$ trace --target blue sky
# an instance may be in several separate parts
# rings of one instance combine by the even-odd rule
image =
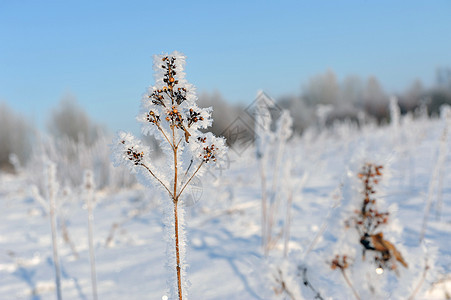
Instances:
[[[402,91],[418,78],[427,86],[434,82],[436,67],[451,66],[451,1],[438,1],[228,1],[60,1],[0,0],[0,100],[28,117],[41,127],[49,113],[65,95],[72,94],[93,118],[115,130],[134,130],[137,126],[134,120],[142,93],[153,82],[152,55],[177,50],[187,54],[187,78],[200,91],[218,91],[229,101],[248,103],[255,97],[257,90],[262,89],[274,97],[289,94],[298,94],[311,77],[332,69],[340,79],[348,75],[376,76],[389,92]]]

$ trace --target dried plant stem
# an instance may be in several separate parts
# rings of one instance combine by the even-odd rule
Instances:
[[[176,261],[177,282],[178,288],[178,296],[179,300],[182,300],[182,294],[181,273],[181,266],[179,240],[179,236],[178,213],[177,209],[178,203],[177,188],[178,172],[178,165],[177,154],[178,146],[175,145],[175,136],[174,127],[172,127],[172,143],[174,158],[174,180],[173,193],[174,215],[175,239]]]
[[[66,225],[66,221],[61,219],[60,220],[60,225],[64,241],[65,241],[69,246],[70,247],[75,259],[79,259],[79,255],[74,244],[70,238],[70,236]]]
[[[300,271],[302,271],[302,276],[303,284],[308,287],[315,293],[315,298],[313,299],[324,300],[319,291],[317,291],[308,279],[307,274],[307,268],[305,267],[300,266],[298,267],[299,273],[298,275],[300,275]]]
[[[52,240],[53,252],[53,258],[55,270],[55,280],[57,296],[57,300],[62,300],[61,283],[61,273],[57,242],[56,217],[55,211],[56,209],[54,189],[51,177],[49,180],[49,194],[50,210],[49,210],[51,225]]]
[[[422,274],[422,276],[415,289],[408,299],[409,300],[413,300],[418,293],[425,280],[428,269],[429,271],[429,266],[426,261],[426,263]]]
[[[171,197],[173,197],[173,195],[169,189],[159,178],[155,176],[153,172],[151,171],[149,167],[144,164],[140,164],[144,167],[145,167],[152,176],[165,188]]]
[[[344,268],[340,268],[341,274],[342,272],[343,277],[348,285],[352,291],[356,299],[359,300],[361,299],[357,292],[353,286],[351,282],[346,274],[345,270]]]
[[[87,196],[88,218],[88,231],[89,249],[89,253],[91,269],[91,281],[92,287],[93,299],[96,300],[98,299],[97,292],[97,287],[96,268],[93,237],[93,212],[92,195]]]
[[[175,244],[176,254],[176,269],[177,273],[178,289],[178,295],[180,300],[182,300],[182,295],[181,274],[181,266],[180,259],[179,242],[178,221],[178,216],[177,207],[178,201],[174,201],[174,206],[175,226],[175,240],[176,246]]]
[[[159,130],[165,138],[169,145],[171,145],[172,148],[174,149],[174,148],[173,144],[172,144],[167,136],[159,124],[157,124],[157,126]]]
[[[279,294],[285,293],[290,299],[295,300],[297,299],[289,289],[283,277],[283,274],[279,267],[277,275],[274,275],[275,280],[278,285],[280,285],[280,288],[274,288],[276,295],[281,295]]]
[[[276,147],[275,160],[272,178],[272,184],[270,192],[269,209],[268,214],[267,235],[268,251],[272,249],[277,244],[277,240],[273,240],[273,230],[276,214],[278,210],[280,200],[278,196],[278,191],[277,191],[280,165],[280,161],[282,157],[282,152],[283,143],[279,142],[277,149]]]
[[[293,196],[293,191],[291,190],[288,198],[286,210],[285,230],[284,239],[284,257],[286,258],[288,254],[289,246],[290,233],[291,221],[292,217],[291,215],[291,211]]]
[[[262,245],[264,249],[265,257],[268,254],[267,243],[268,242],[266,232],[267,234],[267,201],[266,180],[266,174],[264,166],[264,163],[262,158],[260,158],[260,173],[261,177],[262,195]]]
[[[281,228],[280,233],[277,235],[273,235],[273,229],[275,221],[276,213],[279,209],[280,200],[279,198],[276,190],[272,190],[270,199],[271,198],[269,202],[269,209],[267,215],[267,237],[266,241],[267,247],[266,247],[268,252],[274,248],[275,248],[278,242],[283,235],[284,233],[284,228]]]
[[[197,173],[202,166],[204,162],[203,160],[199,165],[195,172],[192,175],[189,179],[184,185],[179,193],[179,196],[178,194],[176,198],[178,201],[178,199],[187,186]]]

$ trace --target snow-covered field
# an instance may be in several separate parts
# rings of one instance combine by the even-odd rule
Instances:
[[[451,137],[443,138],[445,123],[443,119],[413,121],[405,118],[398,132],[392,126],[378,127],[369,125],[361,129],[349,124],[339,124],[320,133],[310,131],[289,141],[283,163],[290,170],[278,180],[278,187],[283,190],[274,228],[275,236],[284,225],[286,195],[292,195],[290,238],[287,258],[283,254],[283,239],[279,240],[266,258],[262,249],[261,234],[261,185],[259,164],[252,146],[238,155],[232,148],[229,152],[230,166],[226,169],[209,176],[190,191],[192,201],[186,208],[187,260],[190,299],[314,299],[353,299],[353,293],[339,270],[332,270],[330,265],[336,254],[347,254],[352,260],[345,272],[362,299],[407,299],[414,294],[416,299],[446,299],[451,293]],[[99,299],[167,299],[167,279],[170,271],[166,267],[166,243],[160,202],[168,200],[160,193],[137,186],[129,189],[114,190],[110,188],[96,191],[94,215],[94,239]],[[0,174],[0,299],[56,299],[49,215],[43,205],[29,189],[36,180],[25,167],[18,175]],[[364,163],[370,161],[384,166],[383,178],[376,194],[380,211],[390,211],[390,222],[384,230],[385,238],[393,243],[408,263],[408,268],[399,267],[399,275],[389,269],[379,275],[369,257],[362,261],[361,246],[353,228],[345,229],[345,222],[359,205],[359,182],[357,175]],[[88,239],[88,213],[80,191],[73,191],[59,200],[59,223],[66,222],[68,234],[79,257],[63,239],[63,231],[58,231],[59,247],[61,262],[63,299],[92,299]],[[424,241],[419,243],[428,200],[431,204]],[[267,166],[269,177],[272,166]],[[64,178],[58,178],[63,185]]]

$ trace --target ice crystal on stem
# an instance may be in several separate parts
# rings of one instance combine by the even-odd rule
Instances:
[[[57,235],[57,212],[56,197],[58,192],[59,186],[56,179],[56,166],[53,162],[49,161],[46,164],[45,174],[46,184],[47,197],[49,202],[49,210],[51,226],[52,241],[53,251],[53,261],[55,269],[55,280],[57,299],[60,300],[62,299],[61,279],[61,273],[60,260],[58,248]]]
[[[184,72],[185,56],[177,52],[167,55],[154,55],[155,85],[149,88],[147,94],[142,97],[141,111],[136,119],[142,124],[142,134],[147,135],[154,135],[166,156],[167,165],[157,169],[150,156],[150,149],[129,133],[119,132],[112,146],[115,165],[126,165],[131,172],[143,174],[145,183],[151,183],[165,191],[172,201],[171,215],[167,217],[169,221],[168,228],[172,231],[168,239],[176,244],[168,254],[171,269],[175,264],[176,276],[176,285],[172,291],[173,296],[179,299],[186,298],[186,288],[184,256],[183,211],[183,201],[182,194],[195,176],[200,176],[205,168],[220,163],[227,149],[223,138],[219,138],[210,133],[202,133],[199,129],[205,129],[211,125],[211,108],[199,108],[196,103],[197,99],[194,87],[186,81]]]
[[[98,300],[97,286],[96,263],[95,259],[94,244],[94,239],[93,235],[94,233],[93,226],[94,218],[93,211],[95,203],[94,202],[95,185],[93,172],[90,170],[84,170],[83,185],[82,187],[87,204],[88,214],[88,236],[89,252],[91,271],[91,280],[93,300]]]

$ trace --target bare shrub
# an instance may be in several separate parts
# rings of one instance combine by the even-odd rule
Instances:
[[[91,145],[95,143],[103,129],[101,126],[93,122],[85,111],[78,104],[74,96],[69,95],[64,97],[63,98],[58,107],[52,112],[47,124],[47,128],[50,134],[57,138],[57,139],[66,138],[77,143],[83,143],[87,145]]]
[[[19,160],[22,165],[27,161],[31,148],[32,130],[31,126],[26,119],[13,111],[4,103],[0,103],[0,170],[14,171],[14,167],[11,161],[11,155],[15,155]]]

